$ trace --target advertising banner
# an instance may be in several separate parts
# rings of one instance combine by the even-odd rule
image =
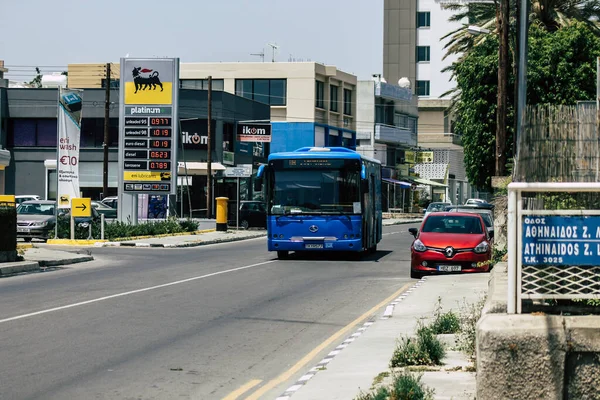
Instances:
[[[58,179],[57,198],[58,208],[70,208],[71,199],[80,197],[79,176],[79,157],[80,137],[82,110],[82,90],[59,88],[58,127],[57,154],[57,175]]]
[[[243,123],[239,122],[237,126],[237,137],[239,142],[271,142],[271,124],[247,123]]]

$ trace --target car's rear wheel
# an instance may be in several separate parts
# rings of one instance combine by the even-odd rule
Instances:
[[[413,279],[421,279],[423,276],[423,274],[418,272],[411,269],[410,272],[410,277]]]
[[[246,220],[242,220],[240,223],[241,228],[245,230],[249,229],[249,222]]]
[[[289,255],[289,252],[287,251],[277,251],[277,255],[278,259],[287,259]]]

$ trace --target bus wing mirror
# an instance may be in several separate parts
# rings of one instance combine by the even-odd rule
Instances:
[[[262,178],[256,178],[254,182],[254,190],[255,192],[259,192],[262,191]]]
[[[369,193],[369,181],[367,180],[361,180],[361,192],[364,193]]]

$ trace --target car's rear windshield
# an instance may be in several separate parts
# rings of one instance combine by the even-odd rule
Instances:
[[[446,203],[432,203],[428,206],[427,211],[432,212],[442,211],[450,204]]]
[[[483,233],[480,219],[476,216],[455,216],[451,215],[447,216],[443,215],[432,215],[427,218],[421,232],[443,233],[464,234],[479,234]]]

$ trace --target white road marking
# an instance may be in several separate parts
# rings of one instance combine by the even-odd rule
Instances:
[[[204,275],[158,285],[134,290],[102,297],[76,303],[25,314],[3,319],[0,319],[0,324],[8,322],[45,314],[53,312],[90,304],[106,300],[158,289],[207,278],[233,272],[239,271],[264,265],[278,261],[276,260],[272,260],[264,262],[217,272]]]

